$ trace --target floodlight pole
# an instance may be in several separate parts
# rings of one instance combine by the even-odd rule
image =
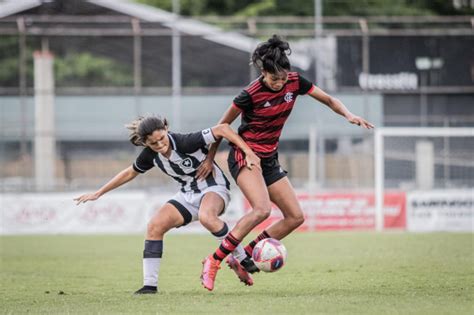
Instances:
[[[314,4],[315,12],[315,20],[314,24],[315,30],[315,41],[314,45],[315,53],[315,76],[316,84],[321,87],[324,87],[321,65],[321,60],[319,50],[320,49],[319,45],[321,41],[323,28],[322,19],[322,15],[323,9],[321,0],[315,0]]]
[[[133,33],[133,50],[134,84],[134,91],[135,105],[135,109],[137,116],[141,116],[141,103],[142,81],[142,45],[140,21],[134,17],[131,22]]]
[[[177,23],[179,18],[180,6],[180,0],[172,0],[172,6],[174,15],[174,20],[172,24],[172,93],[173,115],[173,129],[178,130],[181,128],[181,90],[182,86],[181,75],[181,42],[180,33],[177,27]]]

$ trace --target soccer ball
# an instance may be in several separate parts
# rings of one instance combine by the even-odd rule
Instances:
[[[253,250],[252,257],[255,264],[261,271],[268,272],[274,272],[282,268],[286,261],[287,255],[287,251],[284,245],[278,240],[272,238],[268,238],[262,240],[257,243]]]

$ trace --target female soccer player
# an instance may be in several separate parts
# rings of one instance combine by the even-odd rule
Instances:
[[[270,237],[281,240],[304,222],[304,215],[291,184],[286,176],[286,172],[280,166],[278,159],[278,143],[284,125],[299,95],[309,95],[316,100],[326,105],[338,114],[346,118],[348,122],[369,129],[375,128],[372,124],[362,118],[351,113],[342,102],[326,93],[296,72],[291,72],[288,56],[291,52],[287,42],[275,35],[267,41],[259,44],[252,56],[252,62],[261,72],[261,76],[247,86],[234,100],[221,119],[220,123],[231,123],[241,114],[241,124],[238,130],[239,135],[260,158],[261,169],[255,168],[251,169],[245,168],[245,153],[233,143],[228,158],[228,165],[233,177],[250,204],[253,210],[243,216],[214,253],[205,258],[202,274],[203,286],[213,288],[216,273],[222,260],[235,249],[250,231],[269,216],[272,202],[282,211],[283,218],[264,231],[244,248],[249,256],[258,240]],[[219,141],[211,146],[209,154],[198,171],[198,178],[204,178],[209,174]],[[226,261],[231,267],[235,265],[235,260],[231,254]]]
[[[181,184],[181,190],[157,211],[150,219],[147,229],[143,255],[143,268],[144,286],[134,294],[152,294],[157,292],[159,268],[163,250],[163,238],[165,233],[171,229],[186,225],[191,222],[199,219],[200,223],[219,239],[223,240],[228,233],[228,225],[217,217],[223,213],[230,200],[229,182],[217,164],[213,163],[212,170],[204,180],[199,180],[196,176],[197,169],[206,156],[208,151],[207,146],[218,139],[225,138],[230,141],[246,154],[246,165],[250,168],[260,168],[260,160],[243,140],[232,130],[228,124],[220,124],[214,127],[187,134],[169,133],[166,119],[154,116],[139,118],[126,127],[131,130],[130,140],[134,145],[145,147],[132,165],[123,170],[94,193],[85,194],[74,199],[78,204],[96,200],[106,193],[130,181],[140,174],[156,166]],[[241,246],[233,252],[239,262],[248,268],[252,268],[253,262],[246,257],[245,251]],[[248,285],[252,285],[253,281],[248,273],[238,264],[240,268],[233,268],[241,281]]]

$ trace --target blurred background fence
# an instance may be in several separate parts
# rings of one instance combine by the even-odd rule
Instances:
[[[172,130],[182,132],[194,131],[214,125],[241,89],[259,74],[248,65],[251,53],[257,44],[273,34],[280,34],[289,41],[292,49],[291,61],[294,69],[342,101],[355,113],[365,117],[379,127],[474,127],[474,37],[472,16],[378,16],[368,17],[336,16],[310,17],[292,16],[276,17],[202,16],[189,18],[129,1],[74,1],[0,1],[0,190],[4,192],[57,191],[95,188],[111,178],[115,173],[131,164],[139,151],[128,142],[124,125],[138,116],[150,113],[161,114],[170,120]],[[374,188],[374,134],[348,124],[340,117],[308,97],[301,97],[283,133],[280,149],[281,162],[297,188],[369,190]],[[44,92],[35,87],[34,51],[50,52],[54,59],[52,93],[54,101],[54,180],[39,188],[35,181],[34,145],[36,132],[35,97]],[[456,159],[437,158],[436,187],[474,187],[472,158],[474,150],[472,138],[449,139],[441,137],[435,140],[435,152]],[[417,187],[412,171],[415,160],[414,139],[387,139],[386,170],[387,188]],[[159,172],[151,172],[130,184],[129,188],[174,187],[173,183]],[[227,145],[221,145],[217,160],[226,169]],[[310,129],[317,140],[311,144]],[[316,154],[309,153],[313,144]]]

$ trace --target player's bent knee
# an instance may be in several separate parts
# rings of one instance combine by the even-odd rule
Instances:
[[[198,217],[200,222],[203,226],[207,228],[211,226],[215,225],[216,222],[220,220],[218,218],[216,215],[205,212],[201,212],[200,210]]]
[[[268,205],[256,205],[253,209],[254,213],[257,218],[257,221],[261,221],[260,222],[266,219],[270,216],[271,212],[271,206],[270,204]]]
[[[150,237],[154,237],[154,238],[158,237],[162,237],[169,229],[161,224],[154,222],[149,222],[147,226],[147,235]]]
[[[304,215],[302,215],[294,217],[292,221],[293,221],[294,228],[296,228],[300,226],[304,223],[305,220]]]

